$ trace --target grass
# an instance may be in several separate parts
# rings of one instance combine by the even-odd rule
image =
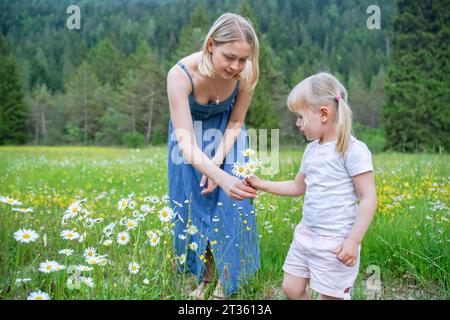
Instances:
[[[175,257],[172,251],[171,225],[157,220],[157,214],[166,204],[164,196],[167,192],[167,151],[163,146],[140,150],[130,149],[87,147],[0,147],[0,196],[7,196],[23,202],[22,208],[33,208],[32,214],[13,211],[13,206],[0,202],[0,299],[26,299],[30,293],[39,290],[49,293],[52,299],[185,299],[193,283],[191,277],[175,272]],[[360,271],[353,294],[354,299],[380,298],[387,299],[449,299],[449,191],[450,173],[448,167],[450,155],[405,154],[383,153],[374,156],[374,161],[379,204],[376,216],[363,242]],[[255,202],[260,238],[261,268],[234,297],[240,299],[285,299],[280,287],[283,274],[281,268],[292,238],[294,226],[300,221],[303,198],[290,198],[261,194]],[[143,217],[137,228],[129,231],[130,243],[120,246],[114,236],[111,246],[102,245],[107,238],[102,231],[105,226],[124,217],[132,218],[145,202],[156,210]],[[292,179],[300,165],[301,151],[290,148],[280,152],[280,170],[272,180]],[[76,219],[69,220],[65,226],[61,225],[63,214],[70,204],[79,199],[87,199],[81,206],[90,213],[89,218],[102,218],[91,227]],[[107,254],[105,265],[93,265],[91,271],[81,273],[69,266],[87,264],[81,253],[88,247],[94,247],[98,254]],[[40,236],[35,243],[20,243],[14,239],[14,232],[22,228],[34,229]],[[39,271],[39,264],[47,260],[55,260],[67,268],[47,274]],[[81,235],[85,232],[84,242],[64,240],[60,235],[61,230],[75,228]],[[121,198],[134,199],[136,208],[119,211],[117,204]],[[382,280],[382,289],[375,293],[366,287],[377,275]],[[151,246],[147,234],[148,230],[156,231],[159,242],[157,246]],[[138,262],[141,268],[137,274],[130,274],[127,266],[133,261]],[[81,276],[93,278],[93,288],[79,281]],[[63,248],[73,248],[74,255],[65,256],[58,253]],[[114,230],[114,235],[126,228],[117,224]],[[31,278],[26,282],[16,283],[16,279]],[[75,287],[71,289],[70,281],[74,281]]]

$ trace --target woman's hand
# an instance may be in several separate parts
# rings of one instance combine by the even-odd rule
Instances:
[[[256,198],[256,189],[250,186],[244,184],[243,181],[233,176],[229,175],[221,181],[220,186],[230,198],[238,200],[243,200],[247,198]]]
[[[203,187],[201,194],[204,195],[208,195],[216,189],[218,185],[211,179],[207,178],[207,176],[206,175],[202,175],[202,177],[200,181],[200,187]],[[205,184],[207,184],[207,187],[205,187],[204,188]]]

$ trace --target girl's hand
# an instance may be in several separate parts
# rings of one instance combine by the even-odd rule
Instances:
[[[344,242],[337,247],[332,252],[336,254],[337,259],[349,267],[353,267],[356,263],[358,256],[358,248],[360,243],[357,241],[351,238],[347,238],[343,241]]]
[[[225,192],[229,197],[238,200],[243,200],[247,198],[256,198],[256,189],[250,186],[244,184],[241,180],[233,176],[229,175],[222,180],[220,186]]]
[[[204,175],[203,174],[200,182],[200,186],[205,188],[203,188],[203,189],[201,193],[203,195],[208,195],[216,189],[218,185],[213,181],[212,180],[207,178],[208,177]],[[206,188],[204,187],[205,185],[207,182],[207,186]]]
[[[264,183],[265,182],[257,177],[258,176],[252,175],[254,176],[247,177],[244,181],[244,183],[246,183],[252,187],[258,190],[263,190]]]

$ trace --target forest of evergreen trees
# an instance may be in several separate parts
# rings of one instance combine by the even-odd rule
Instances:
[[[301,139],[295,129],[295,120],[287,109],[285,100],[290,89],[306,76],[324,70],[336,74],[349,90],[349,101],[354,113],[355,131],[365,137],[376,152],[388,148],[404,151],[449,150],[448,65],[449,5],[444,1],[436,1],[282,0],[226,0],[222,1],[204,0],[96,0],[72,1],[32,0],[22,1],[0,0],[0,144],[30,144],[47,145],[70,144],[97,145],[137,145],[166,143],[169,114],[165,83],[167,71],[179,59],[197,50],[213,21],[222,13],[228,11],[239,13],[251,19],[256,27],[261,43],[260,59],[261,77],[246,118],[247,126],[257,128],[280,128],[281,142],[298,143]],[[81,8],[81,30],[71,30],[66,27],[67,7],[75,3]],[[367,27],[367,7],[374,4],[381,8],[381,28],[372,30]]]

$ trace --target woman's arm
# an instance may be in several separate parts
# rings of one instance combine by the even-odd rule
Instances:
[[[210,159],[201,151],[197,144],[192,123],[192,118],[188,103],[188,96],[191,90],[191,84],[178,66],[174,66],[169,72],[167,78],[167,88],[171,118],[177,140],[181,151],[185,160],[217,184],[231,197],[240,200],[255,196],[254,190],[250,187],[243,185],[239,179],[230,175],[222,170]]]
[[[254,188],[270,193],[283,196],[299,196],[304,194],[306,190],[305,178],[305,174],[299,171],[293,181],[281,181],[277,182],[273,181],[262,180],[255,176],[250,177],[246,179]]]

